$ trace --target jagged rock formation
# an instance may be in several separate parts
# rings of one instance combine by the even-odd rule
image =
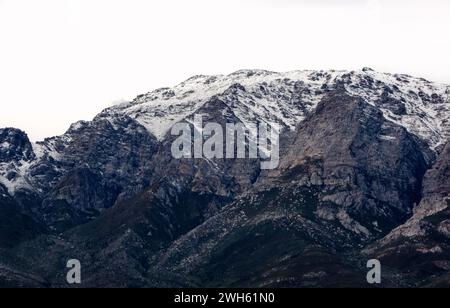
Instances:
[[[159,89],[139,96],[133,101],[106,109],[91,121],[74,123],[64,135],[31,144],[24,131],[0,128],[0,286],[65,286],[65,261],[75,257],[83,263],[83,286],[366,286],[364,261],[377,256],[389,269],[384,281],[386,286],[449,285],[448,247],[449,165],[450,107],[448,87],[405,75],[382,74],[366,68],[361,71],[299,71],[284,73],[245,70],[226,76],[196,76],[172,88]],[[204,122],[253,124],[263,122],[280,126],[280,164],[276,170],[261,170],[259,159],[174,159],[171,154],[172,136],[169,131],[175,123],[183,121],[192,125],[194,115],[203,115]]]
[[[450,263],[448,259],[450,252],[450,143],[448,143],[432,168],[425,174],[423,186],[423,196],[420,204],[416,207],[412,216],[406,223],[398,227],[384,238],[367,249],[367,253],[375,255],[385,264],[397,270],[404,276],[405,284],[418,284],[441,287],[450,285]]]

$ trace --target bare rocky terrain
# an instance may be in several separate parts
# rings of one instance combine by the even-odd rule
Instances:
[[[66,262],[70,259],[79,259],[83,267],[83,287],[366,287],[366,260],[378,258],[383,266],[383,287],[450,287],[450,87],[402,74],[383,74],[366,68],[360,71],[299,71],[280,73],[256,70],[244,70],[225,76],[195,76],[172,88],[163,88],[138,96],[135,100],[106,109],[92,120],[74,123],[65,134],[35,143],[30,142],[25,132],[12,128],[0,128],[0,287],[66,287]],[[204,122],[253,124],[258,123],[277,124],[280,128],[280,164],[275,170],[261,170],[260,159],[175,159],[171,154],[171,145],[176,137],[169,132],[176,122],[192,123],[193,116],[202,114]]]

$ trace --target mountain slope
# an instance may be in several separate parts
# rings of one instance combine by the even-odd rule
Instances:
[[[367,249],[367,253],[375,255],[386,265],[399,270],[413,284],[422,284],[432,286],[448,286],[450,282],[450,169],[450,143],[448,143],[438,158],[433,168],[428,171],[424,179],[423,192],[423,197],[420,203],[415,209],[413,216],[404,224],[394,230],[384,238]]]
[[[316,110],[298,128],[287,154],[283,155],[279,168],[261,177],[252,189],[239,196],[237,200],[216,215],[175,242],[162,255],[158,264],[166,270],[197,278],[202,272],[204,282],[213,286],[338,286],[364,286],[365,278],[356,255],[349,259],[348,252],[357,252],[360,247],[381,236],[406,220],[414,205],[420,198],[421,179],[427,168],[419,141],[404,129],[383,119],[382,114],[372,106],[343,92],[334,92],[322,100]],[[377,137],[389,134],[392,139],[386,140]]]
[[[422,227],[434,234],[446,231],[446,197],[449,193],[447,170],[450,109],[449,87],[406,75],[382,74],[366,68],[360,71],[298,71],[283,73],[254,70],[242,70],[227,76],[196,76],[172,88],[159,89],[139,96],[133,101],[106,109],[89,122],[81,121],[72,125],[65,134],[32,144],[22,131],[14,129],[0,129],[0,219],[17,229],[0,230],[4,248],[0,253],[0,280],[4,284],[65,286],[65,261],[77,257],[85,267],[83,286],[365,286],[365,260],[377,256],[388,264],[391,275],[385,279],[386,286],[419,285],[418,277],[430,285],[446,285],[445,237],[432,238],[442,250],[436,264],[414,277],[401,270],[409,262],[392,262],[414,256],[410,249],[427,250],[430,239]],[[176,137],[170,134],[171,125],[183,121],[193,127],[193,115],[202,115],[205,123],[242,123],[247,126],[261,122],[280,125],[280,166],[274,170],[260,170],[260,159],[174,159],[171,154],[171,145]],[[418,228],[423,239],[404,243],[396,240]]]

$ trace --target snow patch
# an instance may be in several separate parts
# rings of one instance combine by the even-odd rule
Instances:
[[[1,163],[0,166],[0,183],[4,185],[7,189],[9,194],[12,196],[20,189],[28,189],[33,190],[32,185],[28,181],[26,176],[31,165],[31,163],[27,161],[22,160],[18,162],[8,163],[9,164]]]
[[[9,150],[11,145],[9,144],[11,143],[9,143],[5,141],[6,142],[1,143],[0,146],[0,150]]]
[[[392,136],[383,135],[379,135],[378,137],[380,140],[389,141],[395,141],[396,139],[396,137]]]

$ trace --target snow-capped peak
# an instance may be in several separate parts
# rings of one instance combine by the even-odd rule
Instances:
[[[368,68],[357,71],[295,71],[280,73],[261,70],[241,70],[229,75],[205,76],[195,76],[171,88],[163,88],[138,96],[135,100],[108,108],[97,117],[106,118],[114,126],[118,118],[125,116],[133,118],[161,141],[174,124],[187,119],[215,97],[228,107],[222,112],[229,112],[245,124],[253,124],[263,121],[269,124],[275,123],[285,129],[294,129],[318,104],[326,94],[336,88],[344,89],[350,94],[363,99],[368,103],[380,109],[386,118],[402,126],[428,143],[431,149],[438,150],[450,137],[450,87],[406,75],[380,73]],[[72,125],[66,134],[34,144],[30,143],[24,133],[14,129],[4,129],[0,131],[0,155],[0,181],[8,190],[13,195],[17,189],[31,188],[28,178],[29,170],[47,159],[51,161],[60,159],[60,151],[72,143],[72,135],[90,123],[81,121]],[[380,138],[389,138],[389,136],[380,136]]]
[[[357,71],[294,71],[281,73],[261,70],[241,70],[229,75],[206,76],[202,75],[195,76],[171,88],[161,88],[140,96],[131,102],[112,107],[103,112],[104,117],[116,114],[127,114],[145,127],[161,141],[173,125],[194,113],[213,97],[224,98],[224,103],[230,104],[236,117],[245,123],[256,119],[272,123],[277,123],[285,127],[292,129],[303,120],[306,114],[314,109],[326,93],[339,85],[344,87],[349,93],[364,99],[370,104],[378,107],[388,119],[405,127],[410,131],[428,142],[433,149],[443,144],[449,137],[450,106],[449,105],[450,87],[406,75],[380,73],[368,68]]]
[[[305,111],[313,108],[319,102],[324,91],[320,90],[324,84],[332,84],[334,79],[341,73],[337,72],[325,72],[321,73],[310,71],[299,71],[284,73],[280,73],[258,70],[242,70],[229,75],[205,76],[195,76],[172,88],[162,88],[137,97],[131,102],[110,108],[103,113],[111,115],[118,113],[123,113],[135,119],[161,141],[174,124],[186,118],[200,108],[214,96],[225,96],[230,94],[226,91],[234,85],[239,84],[245,89],[234,102],[245,105],[242,111],[246,111],[258,115],[263,115],[263,119],[272,115],[273,121],[292,127],[304,117]],[[235,115],[244,122],[250,115],[241,113]]]
[[[349,78],[349,82],[346,86],[347,91],[353,94],[361,97],[371,104],[380,108],[386,118],[404,127],[409,131],[427,142],[433,150],[445,144],[450,137],[450,86],[442,84],[433,83],[422,78],[417,78],[402,74],[391,74],[381,73],[371,70],[366,70],[362,73],[352,74]]]

